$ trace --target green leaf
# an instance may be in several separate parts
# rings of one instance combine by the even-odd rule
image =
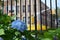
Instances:
[[[40,39],[43,40],[53,40],[50,38],[43,38],[45,39]]]
[[[11,18],[13,21],[15,17],[16,19],[16,15],[15,15],[11,17]]]
[[[16,37],[17,35],[21,35],[20,32],[16,31],[15,33]]]
[[[4,29],[0,29],[0,35],[4,35],[5,33],[4,34]]]
[[[18,38],[14,39],[17,40],[18,40]]]

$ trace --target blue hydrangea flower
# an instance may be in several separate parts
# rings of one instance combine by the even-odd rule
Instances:
[[[0,37],[0,40],[2,40],[4,39]]]
[[[20,20],[16,20],[12,22],[12,26],[11,27],[18,30],[22,32],[27,29],[27,25],[23,22]]]

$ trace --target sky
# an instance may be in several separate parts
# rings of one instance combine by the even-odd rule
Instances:
[[[52,2],[52,9],[55,9],[56,8],[55,1],[56,0],[51,0]],[[50,0],[46,0],[47,4],[47,5],[50,9]],[[60,0],[57,0],[57,7],[60,7]],[[44,3],[45,3],[45,0],[40,0]]]

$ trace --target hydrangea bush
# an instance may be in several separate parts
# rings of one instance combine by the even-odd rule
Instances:
[[[35,35],[36,31],[28,31],[27,29],[27,25],[23,22],[20,20],[14,20],[9,16],[7,14],[3,14],[0,9],[0,40],[35,40]],[[60,40],[60,28],[56,29],[53,30],[51,29],[47,31],[44,31],[40,32],[42,31],[37,31],[37,36],[38,40]]]
[[[29,31],[27,31],[27,25],[23,22],[20,20],[14,20],[14,18],[10,16],[6,15],[8,14],[3,14],[1,10],[0,11],[0,39],[3,40],[1,39],[6,40],[25,40],[23,39],[28,40],[26,39],[30,40],[30,39],[34,40],[35,39],[31,36]],[[23,36],[25,37],[22,37]]]

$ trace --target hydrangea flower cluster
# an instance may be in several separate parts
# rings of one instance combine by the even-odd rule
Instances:
[[[12,22],[12,24],[11,28],[12,28],[16,29],[22,32],[25,32],[23,31],[27,29],[27,25],[23,22],[20,20],[16,20]]]

